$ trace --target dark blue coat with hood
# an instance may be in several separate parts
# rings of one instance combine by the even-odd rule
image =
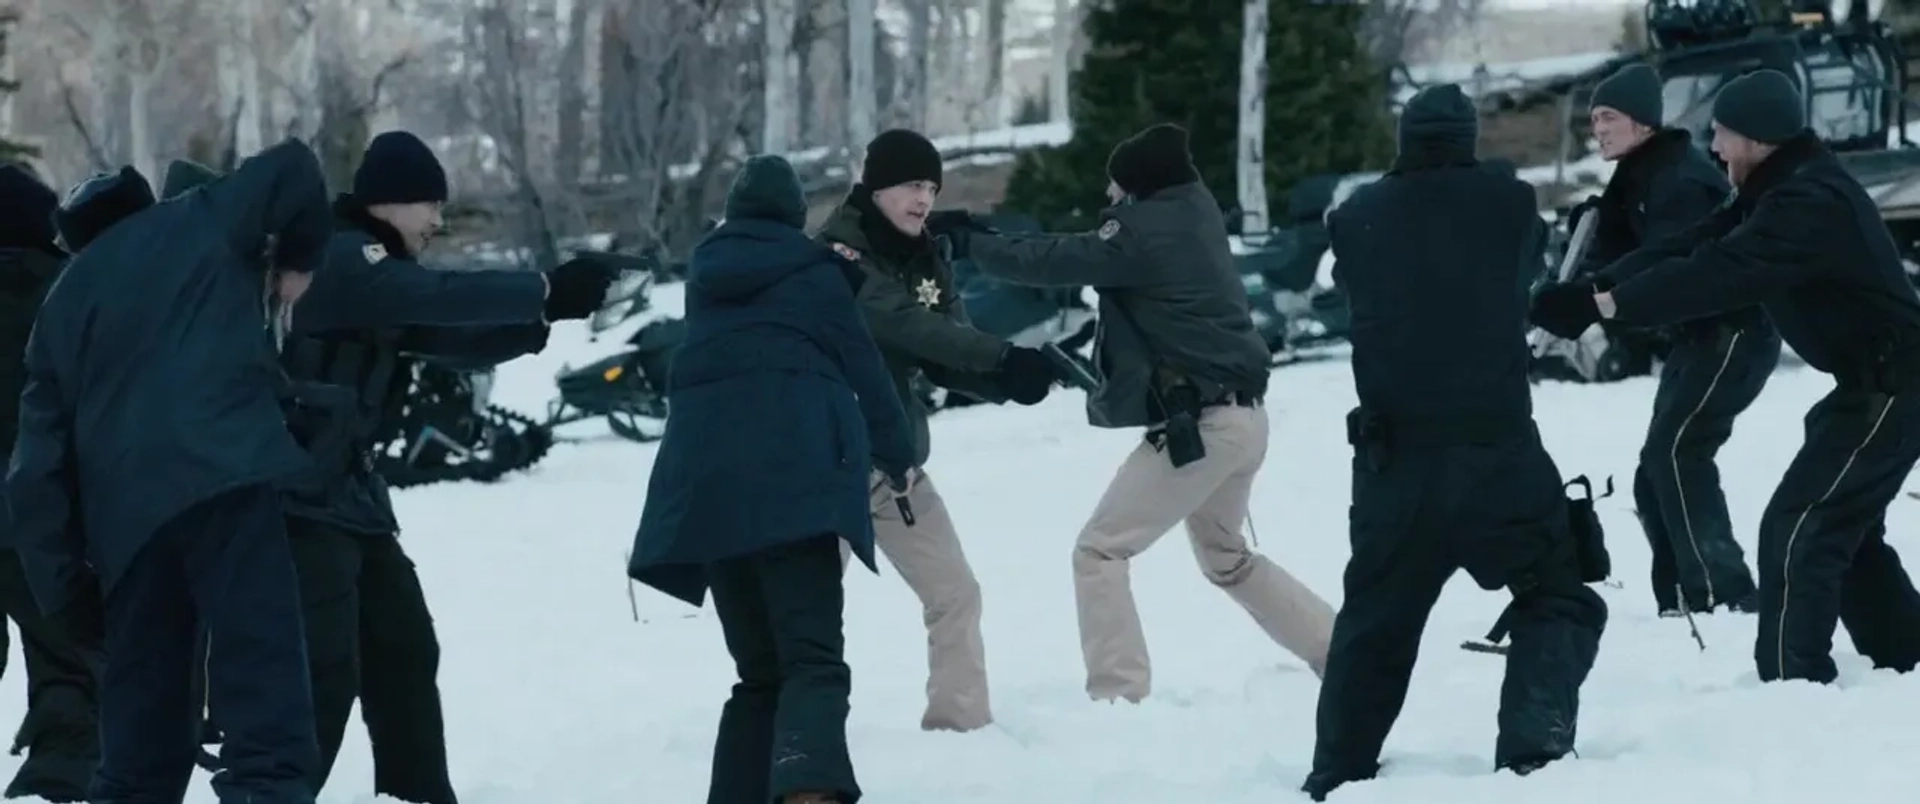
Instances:
[[[185,196],[156,204],[146,179],[130,169],[91,181],[71,196],[57,218],[61,238],[76,253],[46,295],[26,355],[27,384],[20,400],[20,429],[6,482],[15,538],[32,590],[43,611],[54,612],[85,595],[107,592],[161,526],[200,502],[248,485],[281,482],[305,469],[309,459],[288,432],[281,406],[282,382],[266,315],[267,264],[309,272],[320,259],[332,229],[323,174],[312,150],[291,139],[243,162],[233,173]]]
[[[795,227],[771,220],[739,219],[726,221],[697,247],[690,260],[686,296],[687,339],[676,352],[669,378],[670,419],[655,461],[629,569],[630,577],[696,606],[704,602],[706,564],[821,535],[839,534],[870,569],[874,567],[869,498],[870,454],[884,465],[910,467],[914,454],[905,415],[858,308],[839,256]]]

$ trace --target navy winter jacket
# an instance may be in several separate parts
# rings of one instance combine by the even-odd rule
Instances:
[[[697,606],[704,602],[706,564],[821,535],[836,534],[872,569],[874,536],[869,511],[870,455],[899,468],[912,465],[913,449],[905,415],[858,308],[838,254],[792,227],[769,221],[746,219],[726,222],[707,237],[692,254],[687,285],[687,337],[675,354],[669,380],[670,419],[655,461],[628,572],[633,578]]]
[[[265,252],[271,242],[276,266],[311,269],[320,259],[333,228],[323,176],[313,151],[291,139],[248,159],[227,177],[116,222],[78,251],[48,292],[29,341],[18,437],[6,482],[14,535],[33,594],[44,612],[57,611],[84,594],[105,594],[159,528],[197,504],[248,485],[282,482],[309,467],[308,457],[289,434],[281,408],[282,379],[267,326]]]

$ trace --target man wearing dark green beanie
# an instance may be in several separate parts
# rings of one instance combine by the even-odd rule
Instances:
[[[1533,322],[1560,336],[1575,335],[1603,317],[1637,325],[1675,324],[1762,304],[1786,342],[1812,369],[1832,375],[1837,384],[1806,416],[1805,439],[1761,517],[1758,553],[1758,628],[1754,657],[1761,680],[1800,679],[1828,683],[1838,675],[1830,653],[1836,625],[1844,623],[1857,649],[1878,667],[1907,672],[1920,665],[1920,595],[1885,537],[1884,515],[1920,456],[1920,299],[1906,274],[1899,252],[1870,197],[1805,123],[1806,102],[1787,75],[1766,69],[1729,82],[1714,102],[1714,146],[1739,190],[1733,201],[1687,232],[1633,252],[1604,269],[1620,283],[1605,292],[1583,282],[1552,286],[1535,297]]]
[[[1755,585],[1733,530],[1714,457],[1731,433],[1735,418],[1756,400],[1778,360],[1781,344],[1761,308],[1754,306],[1664,329],[1672,345],[1661,368],[1652,417],[1633,482],[1635,504],[1652,551],[1652,592],[1662,617],[1725,608],[1753,612]],[[1590,121],[1601,155],[1616,164],[1605,191],[1586,207],[1599,218],[1581,269],[1600,290],[1618,281],[1600,269],[1635,250],[1681,232],[1713,213],[1731,190],[1725,174],[1692,141],[1686,129],[1664,127],[1660,77],[1647,65],[1634,63],[1600,83],[1593,92]],[[1609,338],[1630,348],[1651,333],[1613,324],[1607,328]]]

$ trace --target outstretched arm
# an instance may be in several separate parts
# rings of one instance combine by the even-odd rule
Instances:
[[[475,370],[489,368],[528,354],[538,353],[545,348],[550,331],[547,325],[534,323],[491,326],[450,327],[412,327],[405,331],[400,342],[401,349],[459,370]]]
[[[1041,287],[1131,287],[1149,283],[1155,279],[1150,262],[1133,258],[1135,233],[1119,220],[1108,217],[1097,231],[1065,235],[996,235],[979,233],[969,236],[969,255],[984,273],[1013,283]]]
[[[1819,269],[1817,249],[1819,233],[1834,228],[1828,225],[1830,204],[1810,188],[1787,186],[1774,189],[1761,199],[1750,217],[1721,238],[1703,244],[1687,256],[1676,256],[1659,262],[1613,289],[1600,309],[1612,308],[1613,317],[1627,323],[1649,325],[1676,323],[1753,306],[1814,277]]]
[[[920,360],[968,372],[989,372],[997,367],[1007,345],[1003,339],[981,331],[920,303],[914,292],[897,280],[861,266],[849,277],[858,283],[855,294],[872,337],[880,346],[908,354]]]
[[[412,326],[452,327],[542,323],[547,284],[543,273],[509,270],[452,271],[429,269],[412,260],[386,253],[378,244],[349,237],[336,238],[327,259],[290,313],[291,335],[317,335],[332,331],[378,329]]]

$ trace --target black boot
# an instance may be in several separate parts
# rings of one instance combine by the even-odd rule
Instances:
[[[1347,783],[1374,779],[1378,774],[1382,766],[1376,761],[1370,769],[1358,772],[1337,775],[1331,774],[1310,774],[1300,789],[1316,802],[1323,802],[1332,791]]]
[[[98,726],[94,720],[82,713],[60,711],[43,705],[30,710],[17,735],[11,753],[16,756],[25,754],[26,758],[4,791],[5,799],[36,797],[60,804],[84,802],[92,776],[99,762]]]

